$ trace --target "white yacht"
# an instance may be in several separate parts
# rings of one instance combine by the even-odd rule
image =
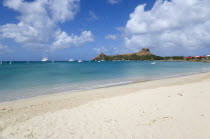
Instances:
[[[75,61],[72,59],[67,60],[70,62],[71,62]]]
[[[84,62],[82,60],[78,60],[79,63]]]
[[[44,58],[43,57],[41,61],[44,62],[48,61],[48,59],[49,58],[45,57]]]

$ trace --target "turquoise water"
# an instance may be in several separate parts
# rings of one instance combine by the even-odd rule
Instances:
[[[159,62],[155,65],[152,65],[150,61],[108,61],[103,62],[85,62],[81,63],[75,62],[30,62],[31,63],[23,62],[14,62],[11,64],[8,63],[0,65],[0,102],[13,100],[48,94],[68,91],[83,90],[113,85],[130,83],[130,82],[150,80],[170,77],[196,73],[199,72],[205,72],[210,70],[210,64],[206,63],[179,62]]]

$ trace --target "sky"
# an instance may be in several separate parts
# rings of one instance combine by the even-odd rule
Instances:
[[[102,52],[108,55],[112,55],[124,53],[136,52],[144,48],[149,48],[153,54],[161,56],[173,56],[182,55],[186,56],[201,55],[210,55],[210,0],[119,0],[0,0],[0,60],[40,60],[44,57],[47,57],[51,60],[67,60],[71,58],[76,59],[91,59]]]

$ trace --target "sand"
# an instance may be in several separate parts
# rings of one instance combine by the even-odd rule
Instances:
[[[43,96],[10,102],[0,103],[0,138],[10,139],[35,138],[44,139],[48,138],[53,139],[136,139],[191,139],[210,139],[210,73],[201,73],[203,74],[192,75],[165,79],[138,83],[112,87],[103,88],[72,93],[63,93]]]

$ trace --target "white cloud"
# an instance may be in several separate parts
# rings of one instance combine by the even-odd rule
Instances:
[[[18,43],[20,43],[24,45],[22,46],[29,47],[30,47],[30,44],[34,44],[37,48],[38,47],[44,44],[46,45],[50,42],[48,40],[53,32],[53,29],[50,27],[49,29],[48,27],[44,28],[44,26],[39,28],[36,27],[32,25],[28,25],[23,23],[24,22],[21,22],[17,24],[7,24],[0,27],[0,32],[2,32],[2,33],[1,37],[5,38],[9,38],[13,39]]]
[[[98,20],[98,18],[96,14],[92,11],[89,11],[88,14],[89,18],[88,16],[87,20],[90,21]]]
[[[98,54],[102,53],[106,53],[108,50],[108,49],[104,47],[99,47],[101,48],[93,48],[94,51]]]
[[[110,35],[106,35],[105,38],[105,39],[116,40],[117,38],[117,36],[112,34],[108,34]]]
[[[48,15],[48,13],[45,6],[46,6],[47,1],[45,0],[41,1],[39,0],[32,2],[25,2],[21,0],[8,0],[4,1],[4,6],[6,6],[20,13],[20,16],[18,17],[19,23],[15,24],[7,24],[0,26],[0,29],[1,37],[6,38],[14,39],[17,43],[21,43],[21,44],[26,47],[29,43],[37,47],[38,46],[49,43],[48,40],[50,36],[50,35],[54,29],[55,25],[52,21]]]
[[[125,47],[121,46],[107,45],[106,46],[96,47],[98,48],[93,48],[94,51],[98,54],[103,53],[107,55],[114,55],[126,53],[131,52],[127,50],[129,49],[125,49],[123,48]]]
[[[108,3],[112,4],[116,4],[122,1],[120,0],[107,0]]]
[[[91,31],[83,31],[80,36],[71,35],[70,37],[66,32],[64,32],[58,31],[56,35],[56,41],[53,43],[51,47],[55,49],[56,47],[56,49],[59,48],[67,48],[71,47],[80,46],[84,44],[85,43],[94,41],[94,38]]]
[[[138,50],[144,47],[154,47],[164,49],[174,49],[179,50],[177,49],[195,50],[202,47],[210,47],[210,7],[210,0],[173,0],[169,1],[157,0],[155,4],[151,10],[147,11],[144,10],[145,4],[137,6],[134,12],[130,14],[130,18],[127,23],[125,28],[126,32],[125,43],[127,47]]]
[[[52,19],[55,21],[59,22],[63,22],[67,20],[72,20],[77,12],[78,12],[79,8],[79,1],[81,0],[50,0],[48,3]]]
[[[58,24],[67,21],[73,20],[75,16],[79,9],[79,0],[61,0],[63,1],[57,0],[36,0],[31,2],[27,2],[22,0],[5,0],[3,4],[7,7],[16,11],[20,13],[20,14],[21,15],[16,18],[20,21],[16,24],[9,24],[1,25],[0,28],[0,38],[5,38],[12,39],[16,42],[19,43],[24,47],[34,48],[38,48],[40,49],[42,48],[49,49],[51,45],[56,43],[52,41],[57,41],[56,35],[55,34],[60,31]]]

